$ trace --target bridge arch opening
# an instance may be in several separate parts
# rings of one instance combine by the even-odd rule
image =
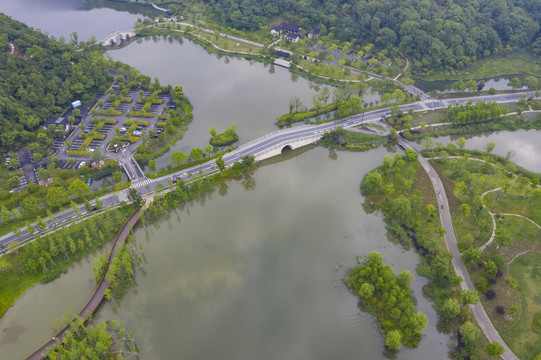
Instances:
[[[283,147],[281,151],[281,154],[285,154],[290,152],[294,150],[293,149],[290,145],[287,145]]]

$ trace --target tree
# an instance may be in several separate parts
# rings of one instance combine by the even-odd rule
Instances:
[[[156,172],[156,164],[155,160],[150,160],[148,164],[150,170],[154,172],[155,170]]]
[[[208,144],[205,147],[205,152],[209,155],[213,152],[213,148],[212,145]]]
[[[51,187],[48,191],[46,197],[47,202],[50,206],[54,208],[59,206],[67,202],[68,200],[68,195],[64,189],[60,187]]]
[[[212,138],[216,138],[217,136],[217,131],[215,127],[211,127],[209,131],[209,135],[210,134]]]
[[[99,209],[103,208],[103,200],[102,202],[101,198],[96,198],[95,203],[96,208]]]
[[[471,305],[475,304],[479,302],[479,296],[476,290],[464,290],[466,291],[462,291],[461,298],[463,304],[471,304]]]
[[[113,179],[113,181],[118,184],[119,183],[122,181],[122,172],[120,171],[116,171],[112,173]]]
[[[455,318],[460,312],[460,305],[459,303],[456,299],[452,298],[448,298],[444,303],[442,307],[441,313],[443,318],[449,320],[451,320]]]
[[[368,195],[375,191],[376,189],[380,187],[383,181],[382,177],[380,173],[376,171],[371,171],[373,172],[368,173],[363,179],[361,183],[361,191],[364,195]]]
[[[86,183],[79,179],[75,179],[70,185],[68,189],[68,192],[78,197],[80,197],[84,196],[90,192],[90,186],[86,184]]]
[[[476,340],[479,336],[480,335],[480,331],[477,326],[476,326],[472,323],[470,321],[466,321],[460,328],[460,333],[468,342],[472,342]]]
[[[142,196],[138,193],[136,189],[132,188],[129,188],[128,193],[128,198],[132,203],[133,204],[139,205],[141,204],[143,200]]]
[[[538,88],[538,79],[532,76],[531,76],[524,78],[524,84],[529,88],[527,89],[533,90]]]
[[[496,145],[495,142],[487,142],[484,146],[485,151],[489,154],[493,151]]]
[[[204,154],[203,150],[200,150],[202,149],[196,147],[191,150],[190,155],[191,158],[197,161],[203,158]]]
[[[374,290],[374,286],[371,284],[367,282],[366,282],[362,284],[359,290],[359,296],[363,299],[367,300],[371,298],[373,296]]]
[[[457,139],[457,143],[461,151],[462,150],[463,150],[466,144],[466,139],[464,137],[460,137]]]
[[[468,204],[464,203],[462,204],[461,204],[459,209],[460,209],[461,214],[465,217],[469,216],[471,211],[470,206]]]
[[[516,77],[513,77],[508,84],[512,89],[517,90],[515,89],[520,89],[522,86],[521,80]]]
[[[389,332],[385,338],[385,343],[390,350],[394,351],[398,351],[402,346],[402,336],[399,330],[393,330]]]
[[[470,80],[465,83],[466,88],[471,92],[475,91],[478,87],[478,85],[476,81],[474,80]]]
[[[170,164],[173,165],[178,166],[183,163],[188,159],[188,154],[187,156],[184,152],[176,151],[177,152],[173,152],[170,157]]]
[[[216,158],[215,163],[221,173],[225,170],[226,167],[224,159],[223,159],[221,155],[220,157]]]
[[[505,350],[503,346],[499,343],[497,342],[493,342],[488,344],[485,346],[485,352],[491,357],[497,357],[503,354],[504,354]]]

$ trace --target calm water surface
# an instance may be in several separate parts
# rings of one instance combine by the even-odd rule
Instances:
[[[139,12],[150,13],[146,7],[136,6],[127,7],[123,4],[100,0],[91,1],[85,0],[0,0],[0,11],[17,20],[57,38],[64,36],[69,42],[72,31],[77,31],[80,41],[88,41],[93,34],[98,40],[118,30],[128,30],[133,28],[137,18],[144,18]]]
[[[136,41],[123,48],[106,52],[107,56],[135,67],[143,73],[159,80],[161,84],[180,84],[194,107],[194,120],[189,126],[182,140],[173,146],[169,152],[156,161],[159,167],[169,164],[170,153],[174,151],[183,151],[187,153],[194,147],[204,148],[210,139],[209,128],[214,127],[220,132],[234,124],[238,126],[239,142],[244,143],[278,129],[274,124],[277,117],[288,112],[288,105],[291,97],[298,96],[306,107],[311,107],[312,94],[317,90],[319,86],[280,67],[243,59],[212,54],[193,42],[177,37],[148,37]],[[369,94],[363,99],[367,102],[379,99],[379,95]]]
[[[120,319],[135,333],[142,358],[147,359],[255,359],[315,359],[348,358],[381,359],[384,345],[373,318],[357,309],[357,299],[341,284],[345,269],[355,264],[355,256],[379,250],[398,273],[405,268],[414,273],[419,260],[418,254],[386,241],[385,226],[379,214],[368,214],[363,210],[359,184],[364,174],[379,164],[387,151],[383,148],[364,153],[338,153],[338,160],[331,160],[327,149],[318,147],[287,160],[268,162],[254,174],[251,180],[235,181],[178,211],[163,215],[163,220],[135,232],[136,241],[142,242],[147,261],[137,275],[137,286],[129,291],[116,308],[106,303],[97,319]],[[34,287],[9,312],[0,324],[0,343],[0,359],[18,359],[51,336],[50,328],[63,309],[72,309],[70,296],[57,295],[69,293],[74,282],[88,283],[91,271],[88,267],[85,271],[72,271],[47,286]],[[426,313],[430,322],[418,349],[402,349],[396,359],[443,359],[447,357],[449,337],[436,331],[437,315],[428,301],[423,298],[421,289],[427,279],[416,276],[412,288],[418,301],[417,309]],[[51,315],[32,326],[29,321],[35,313],[46,313]],[[76,302],[82,305],[89,291]],[[33,303],[25,306],[26,298]]]
[[[226,197],[217,191],[203,201],[195,201],[186,208],[163,216],[163,220],[137,232],[136,241],[142,241],[147,261],[143,268],[146,275],[138,274],[137,285],[122,301],[118,309],[106,304],[100,314],[99,319],[122,319],[128,327],[137,333],[137,342],[143,358],[162,359],[182,358],[191,359],[318,359],[347,358],[376,359],[382,357],[383,339],[376,329],[373,318],[357,310],[357,300],[341,283],[346,268],[355,264],[355,255],[376,251],[382,252],[397,273],[405,268],[413,272],[420,259],[414,251],[406,252],[386,240],[384,224],[379,214],[366,214],[362,207],[363,199],[359,192],[359,183],[364,174],[379,164],[386,150],[382,149],[360,154],[340,153],[335,161],[329,159],[329,150],[316,148],[284,162],[273,162],[254,173],[255,189],[246,192],[241,182],[229,182]],[[398,359],[442,359],[447,357],[447,336],[437,333],[435,325],[437,314],[420,293],[426,279],[416,277],[413,288],[419,302],[418,309],[427,313],[431,322],[418,349],[400,351]]]
[[[531,171],[537,172],[541,172],[541,162],[540,158],[541,150],[541,131],[535,130],[520,130],[518,131],[510,131],[492,132],[474,135],[462,135],[467,141],[465,148],[484,151],[484,145],[488,142],[495,142],[496,145],[492,153],[505,157],[510,153],[510,160],[515,163]],[[456,142],[460,136],[442,136],[434,140],[446,144],[450,142]]]

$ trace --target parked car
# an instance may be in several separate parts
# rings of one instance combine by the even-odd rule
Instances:
[[[141,135],[141,131],[133,131],[132,135],[133,134],[135,136],[140,136]]]
[[[83,161],[78,165],[78,168],[82,168],[81,167],[86,165],[86,163],[87,162]]]
[[[89,152],[93,152],[96,150],[93,148],[89,148],[91,147],[85,149],[87,150],[85,151]]]
[[[136,127],[136,130],[141,130],[145,129],[145,126],[139,125]]]
[[[90,178],[88,178],[86,182],[87,185],[90,186],[92,182],[92,179]]]
[[[121,127],[120,129],[120,133],[126,133],[127,131],[128,130],[124,127]]]

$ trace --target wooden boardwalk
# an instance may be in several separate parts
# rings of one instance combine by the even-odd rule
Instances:
[[[140,211],[138,208],[130,217],[123,226],[117,235],[113,243],[106,268],[99,284],[84,307],[80,311],[77,315],[85,321],[86,324],[89,314],[94,314],[99,306],[103,301],[105,297],[105,292],[109,287],[109,283],[106,279],[106,275],[109,269],[109,266],[118,248],[124,244],[133,227],[136,225],[140,218]],[[61,343],[66,335],[64,334],[70,327],[72,320],[51,339],[33,352],[25,359],[32,360],[36,359],[39,360],[46,358],[46,349],[54,347],[57,343]]]

